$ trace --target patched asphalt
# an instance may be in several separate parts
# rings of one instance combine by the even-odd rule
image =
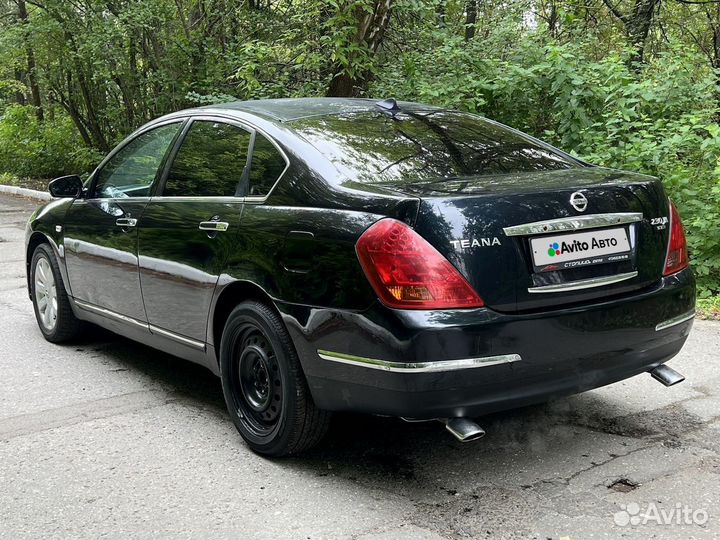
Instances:
[[[477,420],[488,431],[485,439],[465,445],[454,441],[439,423],[407,424],[395,419],[348,415],[336,416],[328,438],[319,448],[300,457],[270,461],[246,449],[225,411],[219,380],[202,368],[98,329],[74,344],[59,346],[43,341],[26,293],[23,242],[25,222],[36,203],[0,194],[0,539],[173,538],[424,540],[479,538],[587,539],[592,538],[720,538],[720,322],[697,321],[685,349],[669,364],[687,377],[684,383],[667,389],[646,375],[552,403],[498,414]]]

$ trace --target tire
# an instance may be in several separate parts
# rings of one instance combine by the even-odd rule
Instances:
[[[259,454],[276,457],[299,453],[317,444],[327,431],[331,413],[317,409],[312,399],[294,347],[280,317],[265,304],[254,301],[240,303],[229,315],[221,338],[220,355],[220,367],[223,392],[228,411],[237,429],[250,448]]]
[[[36,320],[43,335],[48,342],[59,343],[70,340],[78,335],[81,329],[81,321],[75,317],[67,295],[57,261],[51,248],[48,244],[39,244],[33,254],[30,267],[30,286]]]

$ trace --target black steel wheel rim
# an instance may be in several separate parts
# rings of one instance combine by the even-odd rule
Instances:
[[[244,427],[254,436],[263,437],[270,435],[278,425],[282,406],[282,378],[273,346],[261,329],[252,323],[246,323],[241,326],[235,344],[230,381],[235,408]]]

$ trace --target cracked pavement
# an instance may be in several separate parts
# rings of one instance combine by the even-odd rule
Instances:
[[[346,415],[336,416],[328,438],[318,449],[300,457],[271,461],[254,455],[243,444],[225,412],[219,380],[204,369],[98,329],[75,344],[59,346],[45,342],[37,328],[25,288],[23,244],[24,224],[36,203],[0,195],[0,539],[61,538],[185,538],[415,540],[465,539],[720,538],[720,322],[697,321],[684,350],[669,364],[688,377],[684,383],[667,389],[646,375],[552,403],[496,414],[478,420],[488,433],[483,440],[463,445],[454,441],[439,423],[406,424],[397,419]],[[670,524],[639,518],[654,509],[664,512]],[[695,524],[677,520],[681,506],[695,512]]]

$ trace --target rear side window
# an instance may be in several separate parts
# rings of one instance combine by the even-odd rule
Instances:
[[[163,192],[163,196],[235,196],[247,165],[248,151],[251,134],[242,128],[224,123],[208,121],[193,121],[170,168]]]
[[[268,194],[286,167],[286,161],[277,148],[265,137],[259,133],[256,133],[249,178],[249,185],[248,196],[263,197]]]

